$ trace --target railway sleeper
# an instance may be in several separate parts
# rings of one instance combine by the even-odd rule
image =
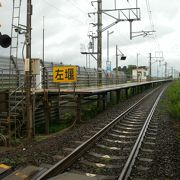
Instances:
[[[79,161],[70,168],[72,171],[72,169],[79,170],[82,172],[87,173],[103,175],[115,175],[115,176],[119,175],[120,169],[123,167],[119,164],[120,165],[114,165],[101,163],[95,162],[90,162],[86,160],[81,160]]]
[[[102,159],[111,160],[125,160],[128,158],[125,156],[117,156],[105,154],[102,154],[94,152],[92,152],[92,151],[88,153],[89,156],[93,156],[93,157]]]
[[[137,125],[143,125],[144,121],[143,123],[143,120],[138,121],[127,119],[120,121],[123,123],[128,123],[136,126]]]
[[[122,147],[127,146],[133,145],[134,142],[133,141],[129,141],[115,140],[110,139],[106,138],[103,138],[103,142],[105,142],[107,144],[111,145],[115,145],[119,147],[120,146],[124,146]]]
[[[115,138],[119,138],[120,140],[123,139],[135,139],[138,137],[134,135],[121,135],[117,134],[119,135],[112,133],[108,133],[107,135],[112,137]]]
[[[112,129],[111,131],[114,133],[121,134],[125,134],[138,135],[139,133],[139,131],[135,132],[137,131],[132,131],[122,130]]]
[[[139,125],[129,124],[125,122],[122,122],[118,123],[118,125],[127,127],[140,128],[143,126],[141,125]]]
[[[131,148],[132,147],[124,147],[110,146],[102,144],[98,144],[100,143],[96,144],[96,148],[95,152],[102,153],[102,154],[105,153],[112,155],[117,155],[115,156],[121,155],[119,156],[123,155],[121,156],[125,155],[125,156],[130,152]]]
[[[31,166],[28,166],[18,169],[12,173],[3,178],[3,180],[10,180],[10,179],[14,180],[27,179],[31,179],[36,180],[32,178],[35,177],[37,177],[44,173],[47,169],[48,168],[34,166],[30,165]]]
[[[53,179],[54,180],[60,180],[59,179],[63,180],[67,180],[69,177],[69,179],[73,177],[74,180],[117,180],[118,176],[114,176],[106,175],[96,174],[87,172],[83,172],[76,170],[69,170],[71,171],[62,174],[58,176],[57,175],[57,179],[56,178],[55,176]]]

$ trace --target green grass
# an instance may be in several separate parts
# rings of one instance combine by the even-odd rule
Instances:
[[[96,116],[96,114],[100,111],[97,107],[96,104],[92,104],[85,106],[82,111],[83,111],[83,119],[88,120],[89,120]]]
[[[167,93],[167,102],[168,110],[171,116],[178,120],[179,122],[180,120],[180,81],[176,81],[168,88]]]
[[[180,141],[180,133],[177,133],[176,136],[177,140]]]
[[[66,128],[70,127],[73,123],[75,119],[75,115],[73,113],[69,112],[65,112],[63,115],[63,118],[61,120],[50,122],[49,128],[49,132],[52,133],[56,133]],[[45,124],[44,126],[40,126],[36,127],[36,134],[41,135],[39,134],[44,134],[45,132]],[[38,140],[41,141],[41,140],[42,139]]]
[[[0,160],[0,163],[12,166],[15,166],[16,164],[14,160],[7,158],[2,158],[4,159]]]
[[[68,112],[67,112],[64,114],[63,121],[50,124],[50,133],[54,133],[58,132],[63,129],[67,128],[72,125],[73,121],[75,118],[75,117],[72,113]]]
[[[160,110],[160,114],[166,114],[167,110],[172,118],[173,116],[173,125],[176,136],[176,140],[179,141],[180,141],[180,80],[176,80],[178,81],[174,81],[168,88],[166,92],[166,96],[164,100],[161,101],[161,106],[164,107]]]

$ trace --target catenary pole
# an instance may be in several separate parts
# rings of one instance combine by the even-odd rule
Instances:
[[[98,9],[97,16],[98,20],[97,25],[98,26],[97,31],[98,36],[97,47],[97,78],[98,82],[97,80],[98,84],[96,85],[101,86],[102,84],[102,0],[98,0]]]
[[[152,74],[152,61],[151,63],[152,59],[151,53],[149,53],[149,80],[151,81],[152,76],[151,78]]]
[[[33,127],[32,108],[31,91],[31,25],[32,7],[31,0],[27,0],[27,25],[26,42],[26,59],[27,71],[25,73],[25,79],[26,97],[26,117],[28,138],[31,139],[33,136]]]

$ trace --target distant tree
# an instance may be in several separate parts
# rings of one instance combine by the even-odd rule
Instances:
[[[127,67],[125,66],[123,66],[122,71],[126,72],[127,71]]]
[[[118,68],[118,71],[121,71],[122,69],[120,65]]]
[[[128,77],[132,77],[132,70],[136,68],[136,65],[128,65],[127,71],[127,75]]]
[[[120,65],[118,68],[118,71],[121,71],[122,70]],[[116,68],[113,68],[113,71],[116,71]]]
[[[118,71],[123,71],[126,75],[128,77],[132,77],[132,70],[137,68],[137,66],[135,65],[130,65],[126,66],[122,66],[124,67],[119,66],[118,69]],[[115,68],[112,70],[116,71],[116,68]]]

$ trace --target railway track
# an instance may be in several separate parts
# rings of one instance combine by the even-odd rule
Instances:
[[[87,179],[90,177],[94,179],[119,179],[117,180],[127,179],[131,177],[132,179],[141,178],[147,178],[148,174],[146,173],[151,164],[153,160],[152,155],[155,143],[156,136],[156,132],[158,127],[157,117],[155,117],[154,112],[165,87],[162,88],[158,88],[148,94],[137,102],[99,131],[89,139],[78,147],[66,157],[57,163],[36,179],[42,180],[58,176],[57,179]]]

